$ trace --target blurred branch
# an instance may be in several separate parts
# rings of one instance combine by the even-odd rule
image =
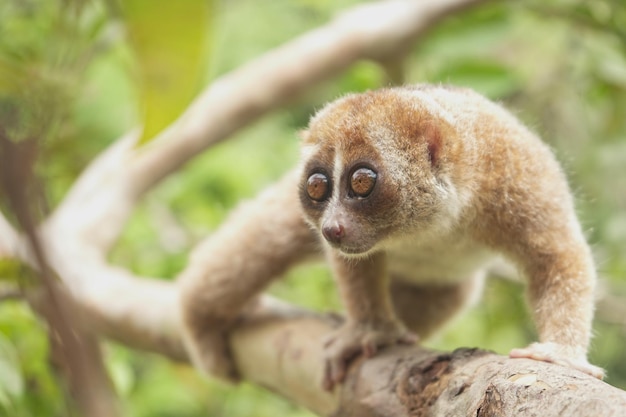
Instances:
[[[190,106],[179,119],[148,144],[139,148],[134,147],[140,135],[139,131],[128,133],[96,160],[86,169],[48,223],[48,227],[62,231],[79,230],[81,234],[89,235],[89,246],[100,252],[106,252],[116,240],[137,199],[163,178],[209,147],[218,143],[270,111],[279,107],[301,95],[317,84],[341,72],[358,60],[367,59],[382,61],[392,58],[409,47],[422,33],[443,18],[462,9],[485,2],[485,0],[444,0],[436,2],[397,0],[389,0],[361,5],[342,14],[331,23],[303,35],[273,50],[214,81]]]
[[[387,84],[399,86],[404,84],[406,80],[407,65],[408,63],[407,59],[411,50],[408,48],[405,50],[399,50],[393,55],[379,60],[378,62],[385,74]]]
[[[11,258],[15,256],[16,247],[18,243],[19,238],[17,233],[11,225],[0,212],[0,259],[7,258]]]
[[[275,49],[216,80],[204,91],[178,120],[154,140],[140,150],[132,164],[133,193],[142,194],[157,182],[206,148],[223,140],[242,127],[249,124],[268,112],[287,103],[306,92],[315,85],[341,72],[358,60],[367,59],[383,61],[397,55],[398,51],[404,51],[426,30],[445,16],[464,8],[484,2],[484,0],[460,0],[420,1],[393,0],[363,4],[345,12],[328,24],[301,36]]]
[[[45,250],[38,235],[37,227],[32,211],[41,198],[32,191],[35,186],[34,165],[38,145],[35,140],[13,142],[4,131],[0,128],[0,154],[4,157],[0,169],[0,190],[8,202],[26,236],[32,258],[42,284],[43,293],[38,306],[49,326],[49,333],[53,341],[53,355],[62,370],[82,415],[93,417],[106,417],[118,414],[117,404],[94,336],[78,327],[73,319],[76,313],[72,299],[67,297],[63,288],[55,284],[55,279],[46,259]]]

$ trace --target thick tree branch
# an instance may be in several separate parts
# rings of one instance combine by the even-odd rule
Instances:
[[[361,417],[378,416],[394,417],[417,416],[535,416],[540,409],[543,417],[570,415],[579,417],[592,416],[614,417],[622,416],[626,410],[626,393],[583,373],[547,363],[521,359],[510,359],[488,352],[471,349],[459,350],[452,353],[439,353],[416,347],[398,347],[386,350],[369,360],[358,360],[352,368],[344,385],[334,393],[327,393],[321,389],[323,354],[322,339],[332,329],[331,320],[274,302],[267,297],[261,307],[252,313],[232,332],[231,343],[236,361],[243,376],[247,380],[265,387],[323,416]],[[183,360],[188,360],[176,343],[166,348],[154,337],[152,346],[143,343],[143,348]],[[173,286],[168,294],[175,299],[176,292]],[[162,313],[176,315],[172,309]],[[167,335],[178,339],[179,333]]]
[[[358,360],[352,368],[344,385],[334,393],[324,392],[321,387],[324,357],[322,340],[332,329],[332,321],[312,313],[303,311],[266,297],[257,310],[252,312],[232,331],[231,344],[235,358],[244,379],[265,387],[323,416],[361,417],[378,416],[394,417],[417,416],[534,416],[539,409],[544,417],[569,415],[578,417],[593,416],[614,417],[622,416],[626,410],[626,393],[583,373],[556,365],[524,359],[510,359],[488,352],[471,349],[459,350],[450,354],[431,351],[417,347],[398,347],[386,350],[369,360]],[[155,337],[137,343],[122,339],[124,344],[163,354],[175,360],[189,361],[180,344],[179,326],[170,331],[164,330],[161,338]],[[158,305],[159,315],[178,317],[175,302]],[[177,296],[175,285],[170,284],[167,293],[173,301]],[[99,321],[90,316],[94,313],[86,310],[86,321],[92,326]],[[107,328],[96,328],[115,340],[115,333],[109,333]]]

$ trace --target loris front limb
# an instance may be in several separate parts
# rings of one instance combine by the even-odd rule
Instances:
[[[578,369],[599,378],[604,376],[603,370],[588,363],[586,356],[591,335],[596,277],[592,255],[576,217],[573,201],[565,177],[547,147],[521,136],[510,142],[495,139],[487,140],[492,153],[485,158],[490,171],[482,174],[486,193],[481,203],[480,219],[473,224],[477,238],[498,249],[518,265],[528,282],[528,299],[540,341],[522,349],[514,349],[509,356],[517,358],[528,358],[556,363]],[[493,178],[494,171],[499,173],[499,178]]]
[[[347,314],[347,321],[338,329],[329,335],[325,341],[326,357],[323,387],[331,391],[335,383],[344,381],[347,365],[351,359],[363,353],[365,357],[372,357],[380,347],[403,343],[412,344],[418,339],[395,316],[390,293],[389,279],[386,264],[386,253],[379,252],[357,259],[348,259],[333,251],[329,255],[333,270]]]
[[[273,280],[277,278],[291,266],[319,251],[317,241],[303,220],[297,199],[297,189],[298,173],[294,171],[288,174],[280,181],[268,188],[258,197],[235,210],[219,229],[196,249],[192,255],[188,266],[177,281],[180,287],[184,342],[197,368],[215,376],[232,381],[237,380],[239,376],[231,357],[227,338],[229,330],[244,311],[252,305],[255,298]]]
[[[516,358],[528,358],[556,363],[580,370],[599,378],[604,376],[603,370],[588,363],[586,356],[591,335],[591,325],[594,305],[595,274],[591,253],[574,218],[573,207],[567,203],[569,196],[562,196],[557,208],[551,201],[553,197],[559,197],[553,193],[551,199],[536,198],[532,205],[541,207],[542,217],[530,219],[525,212],[512,211],[513,216],[505,216],[507,225],[501,225],[502,229],[511,233],[507,236],[498,236],[511,251],[511,258],[517,262],[527,278],[529,303],[539,336],[539,342],[524,348],[511,350],[510,356]],[[518,233],[511,232],[517,229]]]
[[[588,363],[586,354],[591,336],[591,323],[593,315],[594,273],[588,246],[578,236],[572,236],[564,241],[565,234],[559,234],[557,240],[544,243],[541,248],[527,249],[524,254],[526,258],[522,260],[529,282],[528,294],[540,341],[525,348],[512,350],[510,356],[514,358],[527,358],[555,363],[577,369],[599,378],[604,376],[603,370]]]

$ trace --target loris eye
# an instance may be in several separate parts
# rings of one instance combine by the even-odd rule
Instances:
[[[351,178],[350,187],[355,196],[363,198],[367,197],[372,191],[376,182],[377,178],[377,174],[372,169],[366,168],[359,168],[353,172]]]
[[[320,202],[326,200],[328,196],[329,192],[329,183],[328,179],[325,174],[319,173],[315,173],[310,176],[307,181],[307,194],[312,200]]]

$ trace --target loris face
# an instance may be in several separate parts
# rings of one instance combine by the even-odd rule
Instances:
[[[440,157],[441,137],[421,118],[416,116],[417,109],[391,89],[350,96],[329,105],[313,118],[303,140],[303,173],[300,185],[300,199],[308,222],[316,228],[330,245],[347,255],[362,255],[378,248],[388,238],[419,231],[420,227],[426,228],[437,212],[445,193],[445,186],[437,177],[436,160]]]

